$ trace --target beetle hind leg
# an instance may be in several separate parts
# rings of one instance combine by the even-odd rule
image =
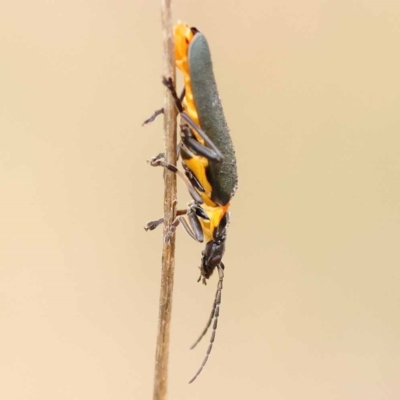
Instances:
[[[162,81],[163,85],[167,87],[174,99],[175,103],[176,106],[179,112],[179,113],[183,111],[183,107],[182,103],[185,95],[185,89],[183,89],[180,96],[178,98],[178,96],[175,89],[172,78],[167,78],[163,77]],[[163,108],[156,110],[151,116],[142,123],[142,126],[146,125],[154,121],[159,115],[164,114],[164,108]]]
[[[163,76],[162,81],[163,85],[167,87],[174,99],[178,112],[181,113],[185,110],[184,109],[182,102],[185,95],[185,90],[184,88],[180,96],[178,96],[175,87],[174,83],[171,77],[167,78]]]

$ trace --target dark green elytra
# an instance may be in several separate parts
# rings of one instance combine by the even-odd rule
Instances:
[[[214,76],[210,51],[208,43],[203,33],[197,32],[189,46],[188,58],[189,64],[189,70],[194,101],[197,111],[201,127],[223,155],[223,159],[220,163],[209,159],[209,165],[207,168],[207,177],[212,186],[212,193],[211,198],[217,205],[226,205],[232,197],[237,187],[238,181],[235,151],[233,145],[223,111]]]

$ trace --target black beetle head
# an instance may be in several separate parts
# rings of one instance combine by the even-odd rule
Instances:
[[[213,272],[216,267],[221,264],[222,258],[225,251],[225,237],[216,241],[212,240],[207,243],[205,249],[202,253],[201,274],[203,278],[203,282],[205,283],[205,279],[209,279]]]
[[[213,272],[216,267],[220,265],[223,269],[222,258],[225,251],[226,229],[228,225],[229,217],[229,213],[226,213],[221,220],[219,225],[215,229],[213,235],[213,239],[209,241],[206,245],[205,249],[202,253],[202,260],[200,269],[201,271],[201,275],[200,279],[203,278],[203,283],[206,283],[206,279],[209,279]]]

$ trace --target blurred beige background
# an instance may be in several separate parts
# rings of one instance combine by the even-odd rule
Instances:
[[[178,237],[170,367],[169,399],[400,399],[400,184],[400,3],[393,1],[298,0],[245,1],[174,1],[174,16],[204,31],[210,43],[221,97],[237,151],[240,186],[234,199],[225,262],[227,266],[220,323],[214,350],[205,371],[193,385],[186,384],[202,361],[209,339],[193,352],[188,349],[207,321],[217,280],[205,287],[196,283],[202,246],[194,242],[180,228]],[[0,14],[0,177],[1,181],[0,294],[0,398],[5,400],[40,399],[150,399],[152,388],[160,275],[161,231],[145,234],[144,223],[162,214],[162,170],[149,168],[146,159],[162,150],[162,120],[142,129],[141,122],[163,103],[162,62],[159,1],[24,1],[3,3]],[[181,205],[190,199],[181,187]]]

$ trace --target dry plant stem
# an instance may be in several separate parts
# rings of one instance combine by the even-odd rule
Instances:
[[[167,244],[165,238],[175,218],[176,212],[176,174],[164,168],[164,221],[161,286],[160,294],[158,328],[156,352],[153,400],[166,400],[168,376],[168,369],[170,326],[172,307],[172,300],[174,277],[175,251],[175,234],[172,234]],[[161,0],[161,10],[164,62],[163,75],[167,77],[171,77],[175,83],[175,67],[171,0]],[[165,157],[167,162],[176,165],[176,116],[175,104],[169,90],[166,89],[164,108],[164,133]]]

